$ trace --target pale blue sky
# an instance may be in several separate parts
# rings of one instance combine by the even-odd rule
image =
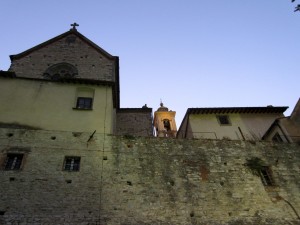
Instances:
[[[16,54],[67,31],[73,22],[79,23],[78,31],[113,55],[120,56],[121,107],[141,107],[146,103],[155,110],[159,107],[160,99],[172,110],[177,111],[177,127],[179,125],[188,107],[206,107],[265,106],[269,105],[290,107],[286,114],[290,114],[299,97],[300,24],[300,13],[293,13],[294,8],[299,1],[293,4],[288,0],[250,0],[246,1],[236,0],[150,0],[87,0],[83,1],[59,0],[46,1],[36,0],[0,0],[0,22],[1,26],[0,45],[0,70],[7,70],[10,64],[9,55]]]

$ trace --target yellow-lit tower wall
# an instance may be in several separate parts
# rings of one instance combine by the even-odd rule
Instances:
[[[159,108],[154,113],[154,122],[155,136],[158,137],[162,137],[175,138],[177,133],[177,130],[175,118],[176,112],[171,110],[170,110],[161,103]]]

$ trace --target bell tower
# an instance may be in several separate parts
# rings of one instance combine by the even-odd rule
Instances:
[[[176,112],[171,110],[169,112],[169,109],[163,105],[162,101],[160,104],[160,107],[154,113],[154,120],[155,136],[158,137],[162,137],[175,138],[176,136],[177,130],[176,126],[175,117]]]

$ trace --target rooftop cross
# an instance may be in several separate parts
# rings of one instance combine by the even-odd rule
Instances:
[[[79,26],[79,23],[78,25],[75,21],[73,24],[70,24],[70,27],[71,25],[73,30],[77,30],[76,27],[77,26]]]

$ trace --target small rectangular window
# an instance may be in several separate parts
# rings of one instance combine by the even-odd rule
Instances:
[[[265,166],[261,168],[259,172],[260,172],[260,176],[262,181],[265,186],[272,186],[274,185],[274,181],[273,180],[271,171],[269,167]]]
[[[80,157],[65,157],[64,166],[64,170],[69,171],[79,171],[80,167]]]
[[[84,97],[78,97],[77,100],[76,108],[81,109],[92,109],[92,103],[93,99],[92,98]]]
[[[226,115],[218,115],[217,118],[220,125],[230,125],[231,124],[228,116]]]
[[[7,155],[5,163],[5,170],[20,170],[21,168],[22,160],[23,158],[23,154],[7,154]]]
[[[93,106],[95,90],[87,87],[78,87],[77,89],[76,87],[76,92],[74,106],[73,110],[74,109],[92,110]]]

